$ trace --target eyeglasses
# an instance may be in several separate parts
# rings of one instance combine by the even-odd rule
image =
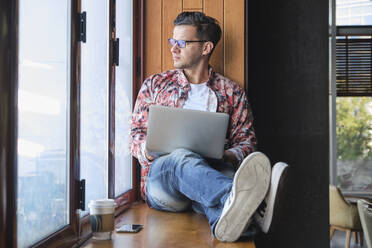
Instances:
[[[168,41],[170,46],[173,47],[177,42],[177,46],[180,48],[185,48],[187,43],[196,42],[207,42],[207,40],[178,40],[171,38],[169,38]]]

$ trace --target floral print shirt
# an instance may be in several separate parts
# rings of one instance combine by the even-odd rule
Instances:
[[[130,136],[131,140],[130,147],[132,155],[137,158],[141,166],[141,195],[145,200],[146,190],[146,179],[152,162],[147,159],[145,155],[145,150],[147,127],[147,122],[149,111],[149,106],[153,104],[178,108],[182,108],[188,96],[188,92],[192,89],[182,69],[166,71],[162,73],[152,75],[145,80],[138,94],[136,102],[132,116]],[[256,142],[255,133],[252,124],[253,118],[250,106],[245,93],[243,89],[236,83],[216,72],[210,67],[209,72],[210,76],[206,86],[210,87],[208,101],[208,111],[228,113],[230,117],[225,144],[225,149],[233,152],[240,164],[245,157],[256,150]]]

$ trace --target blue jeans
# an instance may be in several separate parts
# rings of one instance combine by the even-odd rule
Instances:
[[[196,212],[201,214],[205,214],[213,231],[216,224],[220,216],[225,202],[230,192],[232,186],[234,171],[230,164],[217,163],[217,161],[212,162],[208,161],[198,154],[185,149],[178,149],[169,154],[158,158],[151,165],[147,180],[147,202],[149,206],[156,209],[165,211],[178,212],[187,210],[191,208]]]

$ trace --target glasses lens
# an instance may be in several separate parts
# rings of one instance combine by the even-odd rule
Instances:
[[[178,40],[177,43],[178,47],[182,48],[186,47],[186,41],[184,40]]]
[[[168,39],[169,45],[173,47],[175,45],[176,41],[175,39],[171,38]]]

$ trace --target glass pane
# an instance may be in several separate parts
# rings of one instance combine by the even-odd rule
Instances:
[[[336,0],[336,25],[372,25],[372,21],[371,17],[372,13],[372,2],[369,0]]]
[[[69,224],[69,123],[69,108],[70,26],[70,10],[69,1],[52,1],[42,0],[38,1],[26,0],[19,0],[19,81],[18,104],[18,177],[17,216],[18,247],[28,247],[56,231]]]
[[[108,1],[94,0],[86,0],[82,2],[82,11],[87,11],[86,42],[81,44],[81,138],[80,142],[81,170],[80,174],[82,179],[86,179],[86,210],[88,210],[87,206],[90,200],[96,199],[107,198],[107,191],[108,143],[108,32]]]
[[[132,157],[129,151],[129,140],[130,120],[132,109],[132,93],[133,77],[132,73],[133,67],[132,63],[133,59],[133,10],[132,1],[116,1],[116,35],[119,39],[120,44],[119,65],[116,69],[115,110],[115,197],[131,189],[132,187]]]
[[[337,184],[342,190],[355,191],[372,192],[372,108],[372,97],[338,97],[336,101],[336,109],[337,113],[336,120],[337,144],[337,154],[338,158],[337,163]]]

